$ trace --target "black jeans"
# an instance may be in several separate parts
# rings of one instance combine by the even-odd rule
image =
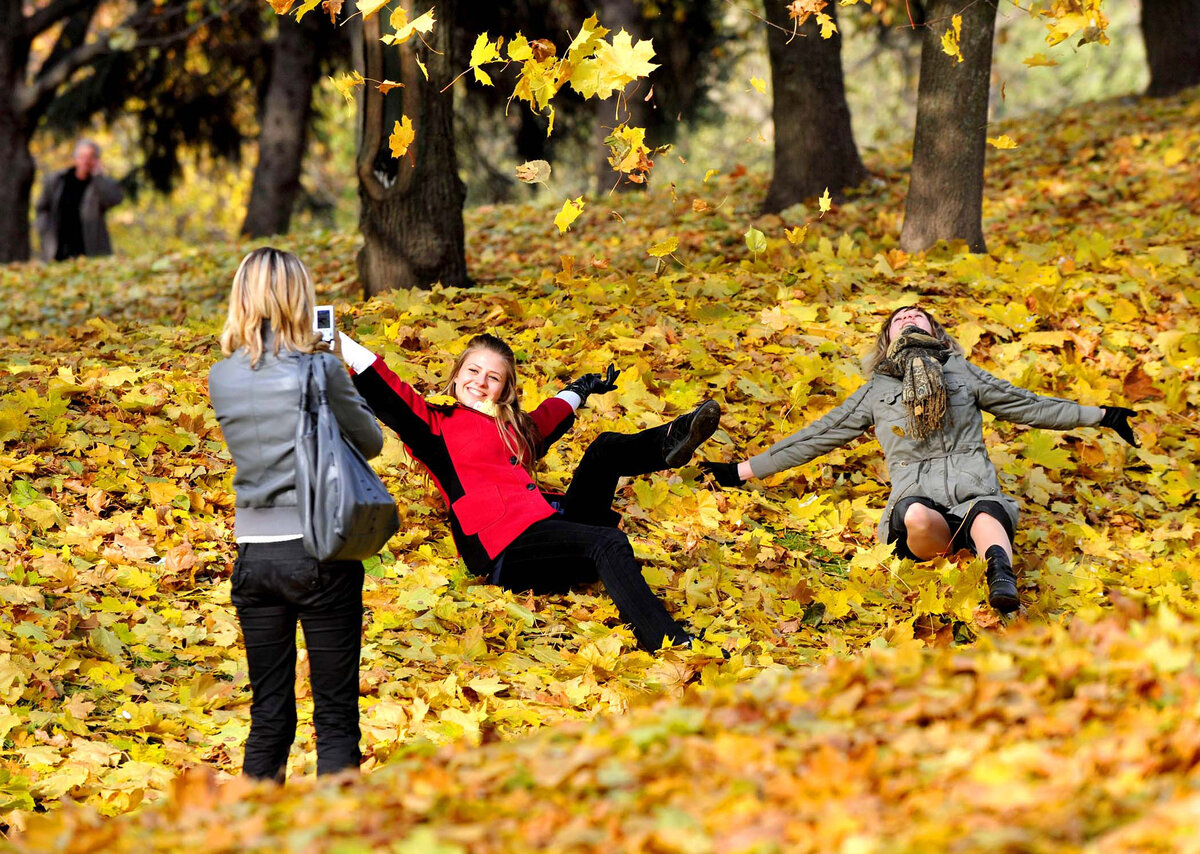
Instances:
[[[643,474],[664,468],[661,449],[665,426],[631,435],[605,432],[590,445],[574,474],[559,515],[534,523],[504,550],[498,584],[515,591],[530,590],[539,594],[566,592],[577,585],[602,580],[623,618],[631,625],[640,644],[651,651],[661,647],[664,637],[673,643],[686,642],[690,635],[686,628],[674,620],[644,580],[627,536],[615,527],[621,519],[611,506],[619,477]]]
[[[232,581],[232,598],[244,636],[252,694],[251,725],[245,748],[243,773],[253,777],[283,781],[288,753],[295,738],[297,719],[295,693],[297,620],[303,629],[309,661],[317,747],[317,774],[326,774],[357,767],[361,760],[358,704],[364,570],[360,561],[319,563],[304,551],[301,539],[280,542],[240,544]]]

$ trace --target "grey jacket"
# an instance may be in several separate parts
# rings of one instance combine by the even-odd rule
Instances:
[[[94,175],[85,190],[80,202],[80,216],[84,245],[87,256],[112,255],[113,249],[105,221],[106,211],[122,201],[125,193],[117,182],[103,175]],[[58,247],[59,208],[65,177],[74,167],[51,173],[46,179],[42,193],[36,205],[36,228],[40,235],[41,257],[47,261],[54,261]]]
[[[1099,424],[1104,410],[1057,398],[1040,396],[998,378],[954,354],[945,364],[943,373],[948,395],[948,412],[941,432],[921,444],[905,435],[905,415],[900,380],[877,373],[836,409],[750,460],[751,470],[760,478],[802,464],[846,444],[872,426],[884,452],[893,487],[877,530],[881,541],[889,540],[891,510],[897,501],[908,496],[925,496],[962,517],[976,499],[989,498],[1002,504],[1016,527],[1019,503],[1003,493],[983,440],[981,411],[988,411],[998,418],[1041,428],[1062,429]]]
[[[258,366],[253,369],[244,350],[214,364],[209,373],[209,396],[236,468],[233,483],[236,494],[235,536],[284,536],[301,534],[295,487],[295,436],[300,406],[299,357],[286,349],[274,356],[269,345]],[[383,443],[382,433],[372,413],[355,388],[340,360],[330,352],[317,354],[328,378],[328,398],[343,434],[368,460],[380,454]]]

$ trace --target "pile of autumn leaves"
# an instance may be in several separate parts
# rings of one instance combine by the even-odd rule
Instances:
[[[978,364],[1041,393],[1137,407],[1141,450],[1091,428],[1061,434],[988,423],[988,440],[1005,486],[1023,499],[1018,548],[1025,614],[1005,626],[982,602],[981,565],[969,560],[902,563],[872,540],[885,492],[878,446],[867,440],[746,490],[715,492],[687,470],[630,482],[617,499],[648,579],[676,612],[728,651],[640,653],[602,591],[529,598],[475,583],[458,564],[433,490],[390,439],[380,467],[404,514],[402,532],[370,570],[361,691],[367,776],[313,789],[311,706],[301,679],[301,731],[287,789],[247,789],[236,774],[248,718],[248,690],[228,593],[232,499],[228,463],[203,390],[227,279],[243,245],[160,258],[79,263],[56,270],[62,287],[37,289],[43,267],[0,270],[5,293],[23,292],[4,339],[0,439],[0,804],[10,825],[26,826],[30,809],[84,801],[33,823],[19,843],[28,850],[398,850],[498,850],[549,845],[560,849],[830,851],[1171,846],[1195,827],[1198,730],[1196,431],[1188,413],[1199,403],[1200,183],[1187,164],[1200,154],[1200,106],[1185,101],[1084,110],[1006,129],[1021,146],[995,155],[988,174],[988,257],[946,248],[911,259],[895,247],[904,181],[891,154],[871,163],[883,185],[815,220],[799,245],[784,236],[816,211],[753,218],[763,176],[733,173],[673,191],[595,200],[565,240],[548,233],[544,209],[476,210],[468,220],[473,269],[497,275],[479,289],[396,295],[345,308],[344,324],[422,389],[439,389],[452,352],[479,329],[500,331],[521,355],[526,401],[555,392],[570,375],[614,361],[622,371],[618,392],[590,401],[573,433],[548,455],[542,483],[561,487],[590,437],[662,423],[710,394],[724,403],[723,428],[702,452],[711,458],[743,457],[827,411],[862,381],[854,365],[886,310],[919,297],[946,318]],[[332,298],[352,293],[352,237],[318,236],[293,241]],[[101,818],[165,796],[164,802],[121,822]],[[111,321],[86,320],[107,298],[121,307]],[[679,248],[659,261],[646,251],[675,237]],[[766,238],[750,252],[744,234],[753,224]]]

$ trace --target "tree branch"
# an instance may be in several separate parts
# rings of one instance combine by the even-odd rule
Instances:
[[[61,20],[69,18],[81,11],[98,5],[98,0],[54,0],[50,4],[35,12],[26,20],[24,28],[25,37],[30,41]]]
[[[32,83],[18,87],[14,99],[18,111],[30,115],[35,114],[40,104],[47,103],[59,86],[66,82],[74,72],[109,50],[107,42],[103,37],[98,40],[81,46],[63,56],[51,67],[42,69]]]

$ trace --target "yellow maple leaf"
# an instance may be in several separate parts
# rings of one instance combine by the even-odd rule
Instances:
[[[952,23],[943,34],[941,42],[943,52],[950,56],[955,58],[960,63],[964,61],[960,46],[962,19],[961,15],[956,14],[952,18]]]
[[[365,21],[376,13],[390,1],[388,0],[356,0],[356,9],[362,16]]]
[[[757,92],[766,94],[766,84],[764,80],[758,77],[751,77],[749,83]]]
[[[1018,143],[1008,135],[1006,134],[997,137],[987,137],[987,143],[998,149],[1014,149],[1018,147]]]
[[[269,4],[275,13],[279,15],[285,15],[291,8],[296,0],[268,0]]]
[[[705,184],[712,177],[721,173],[718,169],[708,169],[705,173],[703,180]]]
[[[389,138],[389,147],[394,158],[401,158],[408,150],[415,137],[415,131],[410,118],[402,115],[402,120],[395,122],[393,131]]]
[[[501,60],[500,47],[500,40],[493,42],[489,41],[488,34],[484,32],[477,37],[472,49],[469,61],[469,65],[474,73],[476,81],[484,85],[491,86],[492,82],[491,78],[480,66],[486,63]]]
[[[515,38],[509,41],[507,51],[509,59],[516,62],[524,62],[533,58],[533,49],[524,35],[518,32]]]
[[[679,239],[675,236],[670,236],[664,240],[654,244],[647,250],[652,257],[661,258],[669,255],[676,251],[679,245]]]
[[[828,189],[827,187],[818,201],[820,214],[823,215],[831,209],[832,200]]]
[[[820,35],[822,39],[830,39],[834,33],[838,32],[836,24],[831,16],[822,12],[815,16],[820,29]]]
[[[1044,53],[1036,53],[1031,56],[1027,57],[1022,60],[1023,64],[1029,67],[1050,67],[1059,65],[1057,61],[1050,58]]]
[[[407,42],[416,34],[426,34],[431,33],[436,23],[433,8],[411,21],[408,20],[407,11],[402,5],[392,12],[389,23],[395,32],[382,36],[380,40],[390,45],[402,44]]]
[[[387,80],[385,80],[378,83],[376,87],[380,93],[385,95],[393,89],[395,88],[404,87],[403,83]]]
[[[314,9],[321,4],[321,0],[305,0],[296,10],[295,16],[297,21],[301,21],[306,14]]]
[[[584,208],[584,202],[581,196],[573,200],[569,199],[565,201],[561,209],[554,219],[554,223],[560,233],[564,233],[579,216]]]
[[[570,79],[571,86],[586,99],[593,97],[604,99],[624,89],[627,84],[647,75],[660,66],[649,61],[655,55],[651,40],[639,40],[635,45],[629,33],[622,29],[611,42],[601,41],[596,45],[594,58],[581,60]]]
[[[329,78],[338,92],[344,97],[347,102],[353,102],[354,99],[353,90],[364,83],[364,79],[359,72],[356,70],[351,72],[344,72],[335,77]]]
[[[802,242],[806,235],[808,226],[806,225],[800,226],[793,228],[785,228],[785,237],[791,245],[798,245]]]

